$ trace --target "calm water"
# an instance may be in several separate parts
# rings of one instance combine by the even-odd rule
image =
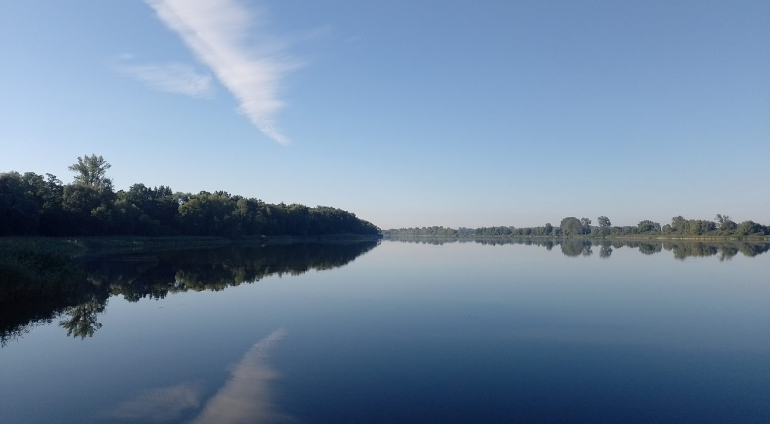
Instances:
[[[29,305],[6,317],[4,346],[0,350],[0,423],[513,423],[770,423],[770,257],[767,244],[638,243],[592,244],[588,242],[516,244],[382,241],[378,243],[310,244],[93,256],[81,260],[91,284],[73,305]]]

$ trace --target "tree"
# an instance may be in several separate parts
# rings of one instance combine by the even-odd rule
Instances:
[[[749,221],[745,221],[740,224],[737,228],[737,234],[742,235],[750,235],[756,233],[763,233],[762,226],[750,220]]]
[[[583,230],[583,226],[580,220],[575,217],[567,217],[562,220],[560,225],[562,233],[567,236],[580,235]]]
[[[102,205],[102,197],[98,189],[95,187],[82,184],[72,184],[64,187],[62,203],[62,208],[67,215],[68,227],[67,233],[71,234],[86,235],[94,235],[100,233],[101,229],[98,220],[93,212]]]
[[[63,212],[62,205],[64,186],[60,180],[54,175],[48,173],[46,181],[41,186],[39,193],[42,202],[40,216],[40,233],[46,235],[59,235],[63,233],[66,225],[66,219]]]
[[[737,229],[738,225],[733,221],[732,221],[730,216],[726,215],[717,214],[715,219],[717,222],[719,229],[723,231],[732,231]]]
[[[37,232],[39,222],[40,202],[34,187],[30,185],[30,172],[23,176],[17,172],[0,173],[0,235],[31,235]]]
[[[582,228],[581,234],[590,234],[591,230],[591,220],[588,218],[586,218],[585,217],[580,219],[581,224]]]
[[[713,221],[699,220],[688,220],[687,223],[687,233],[691,235],[703,235],[707,233],[716,229],[716,225]]]
[[[649,220],[644,220],[640,222],[639,221],[638,228],[639,233],[644,233],[656,231],[661,231],[661,227],[660,224]]]
[[[609,218],[605,216],[601,216],[597,218],[597,222],[600,228],[608,228],[612,226],[611,222]]]
[[[672,222],[670,226],[673,231],[682,233],[687,231],[687,221],[685,218],[680,215],[672,218]]]
[[[103,157],[93,154],[90,156],[78,157],[76,164],[69,166],[69,170],[76,172],[74,179],[75,184],[81,184],[99,189],[112,188],[112,180],[106,177],[106,172],[111,166]]]

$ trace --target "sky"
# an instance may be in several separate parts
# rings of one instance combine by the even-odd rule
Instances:
[[[102,155],[112,166],[108,173],[119,190],[138,183],[186,192],[221,190],[274,203],[334,206],[351,211],[384,229],[415,226],[537,226],[567,217],[609,216],[614,225],[634,225],[644,218],[668,224],[673,216],[712,220],[717,212],[770,225],[770,2],[764,1],[402,1],[372,2],[350,1],[132,0],[22,1],[0,0],[0,171],[53,173],[65,182],[73,181],[67,167],[86,154]]]

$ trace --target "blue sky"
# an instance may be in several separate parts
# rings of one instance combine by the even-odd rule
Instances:
[[[268,201],[342,207],[384,228],[431,225],[466,226],[557,224],[564,216],[609,216],[615,225],[633,225],[644,218],[667,223],[673,215],[711,220],[717,212],[770,225],[770,25],[770,1],[562,1],[419,1],[359,2],[164,0],[0,1],[0,171],[49,172],[71,182],[67,166],[83,154],[102,154],[113,166],[110,172],[118,189],[134,184],[167,185],[178,191],[223,190]]]

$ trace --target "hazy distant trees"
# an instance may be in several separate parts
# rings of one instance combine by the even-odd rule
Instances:
[[[638,223],[638,233],[661,232],[661,227],[659,223],[648,220],[644,220]]]
[[[583,225],[580,220],[574,217],[567,217],[562,220],[560,226],[562,232],[567,236],[571,236],[583,234]]]
[[[677,216],[672,218],[672,222],[666,226],[669,229],[665,230],[669,233],[678,233],[682,234],[686,231],[687,225],[687,220],[681,216]]]
[[[745,236],[755,234],[768,234],[767,228],[750,220],[749,221],[745,221],[738,225],[735,233],[738,235]]]
[[[730,216],[726,215],[717,214],[715,219],[718,226],[719,230],[724,231],[730,231],[734,230],[739,226],[733,221],[732,221]]]
[[[612,226],[610,219],[604,215],[597,218],[598,226],[591,226],[591,220],[587,218],[566,217],[562,219],[559,227],[555,227],[548,223],[541,227],[534,227],[516,228],[511,226],[485,227],[470,229],[462,227],[458,230],[442,227],[407,228],[386,230],[382,232],[385,237],[439,236],[444,237],[538,237],[546,236],[553,237],[578,237],[588,235],[595,238],[634,236],[650,236],[663,235],[671,237],[710,236],[753,236],[758,237],[770,234],[770,227],[759,224],[753,221],[747,221],[737,224],[727,215],[717,214],[716,221],[698,220],[688,220],[681,216],[673,217],[671,223],[662,226],[657,222],[646,220],[640,221],[636,226]]]
[[[672,217],[672,222],[670,225],[670,234],[685,235],[703,235],[716,230],[716,225],[713,221],[699,220],[688,220],[680,216]]]
[[[601,237],[606,237],[610,235],[612,230],[611,229],[612,225],[610,219],[606,216],[599,216],[597,219],[598,227],[591,228],[591,232],[590,232],[592,236]]]
[[[50,173],[45,177],[29,172],[22,175],[17,172],[0,173],[0,235],[190,235],[235,237],[261,235],[285,235],[308,236],[349,233],[371,235],[379,235],[379,228],[347,211],[323,206],[312,208],[302,205],[268,204],[258,199],[246,198],[224,192],[174,193],[169,186],[148,187],[143,184],[134,184],[127,190],[114,191],[112,180],[106,174],[111,165],[101,156],[91,155],[78,158],[76,163],[69,167],[75,174],[73,183],[65,185]]]
[[[510,237],[533,236],[556,236],[559,232],[559,228],[554,226],[547,222],[544,226],[540,227],[517,228],[510,226],[483,227],[472,229],[461,227],[456,230],[448,227],[439,226],[392,229],[382,231],[383,236],[388,237],[491,237],[506,236]]]

